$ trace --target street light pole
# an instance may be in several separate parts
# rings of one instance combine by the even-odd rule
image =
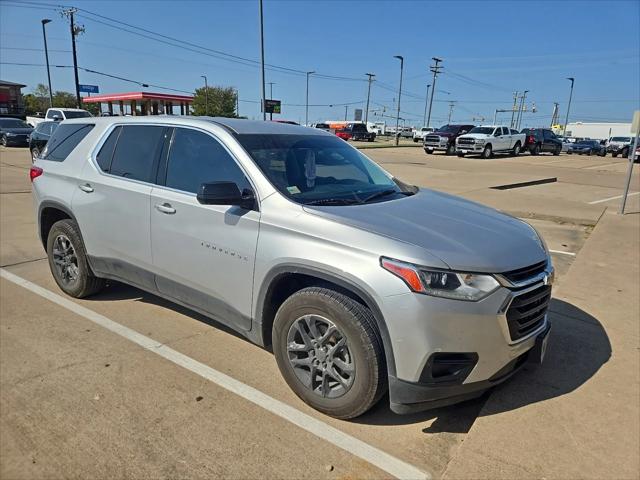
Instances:
[[[51,81],[50,70],[49,60],[48,55],[48,51],[46,34],[45,25],[53,20],[47,19],[41,19],[43,35],[45,54],[47,71],[50,102],[50,107],[53,107],[53,97]]]
[[[273,100],[273,86],[275,82],[268,82],[268,83],[270,86],[270,100]],[[272,117],[273,113],[271,112],[269,113],[270,117],[270,120],[272,120]]]
[[[265,77],[264,45],[263,22],[263,0],[259,0],[259,9],[260,31],[260,37],[261,59],[261,95],[262,99],[261,106],[262,111],[263,121],[266,121],[266,115],[265,102],[266,98]]]
[[[431,84],[428,84],[427,86],[425,103],[423,119],[423,126],[426,126],[427,122],[427,110],[429,95],[429,90],[431,86]]]
[[[348,115],[348,105],[345,105],[345,115],[344,120],[347,121]]]
[[[570,107],[571,106],[572,94],[573,91],[575,78],[571,77],[566,78],[571,81],[570,95],[567,109],[564,128],[563,132],[563,136],[567,137],[566,136],[566,133],[568,122]]]
[[[448,122],[446,123],[450,123],[451,121],[452,114],[455,103],[454,101],[451,101],[449,105],[450,109],[448,118]]]
[[[201,75],[201,78],[203,78],[205,83],[205,116],[208,116],[208,85],[207,78],[205,75]]]
[[[521,98],[521,103],[519,111],[517,123],[515,129],[519,130],[521,125],[521,121],[523,117],[524,110],[526,97],[528,90],[525,90]]]
[[[515,128],[514,121],[515,114],[517,105],[518,91],[514,92],[514,101],[512,109],[512,114],[510,126],[511,128]]]
[[[430,68],[433,73],[432,87],[431,96],[428,115],[427,120],[427,127],[431,126],[430,125],[430,121],[434,94],[435,93],[436,83],[437,76],[440,72],[441,67],[438,66],[441,61],[443,60],[436,57],[431,57],[435,64]]]
[[[399,128],[400,104],[402,87],[403,73],[403,68],[404,60],[403,56],[398,55],[393,57],[400,60],[400,79],[398,95],[397,113],[396,118],[395,144],[397,146],[399,143]]]
[[[365,125],[369,124],[368,123],[369,104],[370,102],[370,94],[371,88],[372,78],[375,77],[375,74],[368,73],[364,74],[368,76],[368,89],[366,106],[365,117]]]
[[[309,78],[311,74],[315,73],[315,71],[310,71],[306,72],[306,93],[305,114],[305,126],[308,126],[308,119],[309,99]]]

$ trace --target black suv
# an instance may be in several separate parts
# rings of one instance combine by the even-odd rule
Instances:
[[[523,151],[528,150],[531,155],[537,155],[542,152],[550,152],[554,155],[559,155],[562,150],[562,141],[556,137],[552,130],[541,128],[525,128],[520,132],[525,134],[525,144],[523,147]]]
[[[31,134],[29,140],[29,147],[33,161],[35,161],[44,149],[49,139],[60,123],[55,121],[44,121],[39,123]]]
[[[340,131],[351,135],[350,140],[356,140],[372,142],[375,140],[376,136],[375,132],[369,132],[365,124],[361,123],[348,123]]]

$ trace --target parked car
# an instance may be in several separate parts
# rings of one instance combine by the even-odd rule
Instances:
[[[49,139],[58,126],[60,122],[52,121],[46,121],[38,124],[31,134],[29,141],[29,147],[33,162],[37,158],[44,149]]]
[[[91,113],[86,110],[74,108],[48,108],[45,116],[26,116],[27,123],[35,128],[40,123],[44,121],[61,121],[69,119],[92,117]]]
[[[525,141],[525,134],[520,133],[515,130],[505,126],[498,126],[490,125],[475,127],[466,134],[458,137],[456,143],[456,152],[458,156],[462,157],[468,154],[480,154],[482,158],[491,158],[494,153],[509,153],[515,156],[519,154]]]
[[[335,130],[335,135],[343,140],[347,141],[351,139],[351,135],[349,132],[342,130],[337,130],[336,132]]]
[[[611,153],[613,157],[617,157],[619,154],[623,157],[628,157],[631,148],[634,140],[634,138],[630,136],[621,137],[623,136],[619,136],[617,137],[611,137],[608,142],[606,147],[606,151]]]
[[[399,132],[399,134],[398,134],[400,138],[413,138],[413,136],[414,130],[410,127],[400,127]]]
[[[271,345],[280,371],[292,390],[304,401],[323,413],[340,418],[354,418],[369,409],[388,392],[392,411],[405,414],[471,398],[509,378],[527,362],[542,363],[550,328],[547,312],[555,272],[546,245],[534,228],[521,220],[459,197],[402,183],[356,149],[322,130],[240,118],[149,117],[75,119],[61,123],[30,170],[37,226],[54,280],[63,292],[78,299],[100,292],[107,279],[128,283],[213,318],[262,346]]]
[[[33,130],[33,128],[22,120],[11,117],[0,117],[0,144],[4,146],[27,146],[29,141],[29,136]]]
[[[341,129],[337,131],[348,134],[350,136],[344,139],[348,140],[373,142],[376,137],[376,133],[372,132],[369,132],[365,124],[363,123],[348,123]]]
[[[555,135],[551,129],[539,128],[525,128],[520,132],[525,134],[525,141],[523,150],[527,150],[532,155],[537,155],[543,152],[550,152],[558,156],[561,152],[563,147],[563,142]]]
[[[314,128],[316,128],[329,132],[331,129],[329,124],[325,123],[316,123],[314,126]]]
[[[472,125],[468,125],[448,124],[439,128],[434,132],[426,136],[424,142],[424,149],[426,153],[430,154],[436,151],[445,151],[447,155],[455,155],[455,150],[456,140],[459,136],[468,132],[475,127]]]
[[[425,137],[429,134],[433,132],[434,132],[435,129],[431,127],[424,127],[422,128],[414,131],[413,134],[413,140],[416,144],[417,143],[421,141],[424,142]]]
[[[601,156],[606,156],[606,147],[597,140],[583,140],[572,144],[571,145],[568,150],[568,154],[576,154],[583,155],[581,154],[591,155],[595,154]]]

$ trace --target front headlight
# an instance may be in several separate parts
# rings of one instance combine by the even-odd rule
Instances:
[[[19,135],[17,134],[12,132],[8,132],[6,135],[9,137],[14,137]]]
[[[380,266],[402,279],[413,292],[439,297],[467,301],[477,301],[489,295],[499,287],[498,281],[491,275],[427,269],[403,262],[382,257]]]
[[[476,139],[475,142],[475,144],[484,144],[485,142],[485,140],[481,139]]]

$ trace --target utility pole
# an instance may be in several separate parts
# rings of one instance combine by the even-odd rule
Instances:
[[[431,84],[428,84],[427,87],[426,94],[424,111],[423,120],[423,126],[426,126],[427,122],[427,109],[429,97],[429,89],[431,86]]]
[[[239,117],[239,92],[237,88],[236,91],[236,116]]]
[[[265,69],[264,46],[263,17],[263,0],[259,0],[259,10],[260,32],[260,38],[261,60],[261,97],[262,103],[261,107],[262,111],[263,121],[266,121],[266,107],[265,103],[266,98],[265,79]]]
[[[524,104],[528,90],[525,90],[522,96],[520,97],[521,101],[516,121],[515,129],[519,130],[520,128],[521,121],[523,112]]]
[[[515,128],[514,125],[514,118],[517,105],[518,94],[519,92],[517,91],[515,92],[514,93],[514,101],[512,109],[512,114],[510,126],[511,128]]]
[[[63,10],[62,14],[66,16],[70,19],[70,29],[72,41],[72,51],[76,94],[77,108],[81,108],[81,100],[79,88],[79,81],[77,61],[76,42],[76,36],[85,31],[84,26],[76,26],[74,20],[74,14],[78,10],[75,8],[70,8]]]
[[[345,115],[344,120],[347,121],[348,115],[348,105],[345,105]]]
[[[273,86],[275,82],[268,82],[268,83],[270,86],[270,99],[273,100]],[[272,117],[273,113],[271,112],[269,113],[270,117],[270,120],[272,120]]]
[[[558,123],[558,118],[559,104],[558,102],[554,102],[554,107],[553,109],[551,122],[550,127]]]
[[[455,101],[451,101],[449,104],[450,109],[449,111],[448,122],[446,123],[450,123],[451,121],[452,114],[455,103]]]
[[[566,138],[566,133],[568,122],[570,108],[571,104],[573,88],[574,88],[574,83],[575,79],[573,77],[569,77],[566,79],[571,81],[571,86],[569,100],[566,115],[564,128],[563,133],[563,134]]]
[[[398,99],[396,119],[395,143],[396,147],[399,143],[399,129],[400,103],[402,87],[403,72],[403,68],[404,60],[403,56],[397,55],[393,57],[400,60],[400,79],[398,95]]]
[[[431,57],[435,64],[430,67],[430,70],[433,74],[432,86],[431,97],[429,106],[429,110],[427,120],[427,127],[431,126],[430,125],[430,121],[433,101],[433,99],[436,87],[436,82],[437,76],[441,71],[442,67],[438,66],[442,61],[442,59],[435,57]]]
[[[45,54],[47,71],[50,102],[50,107],[53,107],[53,95],[51,82],[50,69],[47,42],[45,26],[46,24],[51,22],[53,20],[47,19],[41,19],[43,35]]]
[[[368,76],[368,89],[366,106],[365,115],[365,125],[369,124],[368,123],[368,116],[369,110],[370,96],[371,86],[373,77],[375,77],[375,74],[367,73],[364,75]]]
[[[207,78],[205,75],[201,75],[201,78],[203,78],[205,83],[205,116],[208,116],[208,87]]]
[[[309,99],[309,76],[315,73],[315,71],[309,71],[307,72],[306,73],[306,94],[305,115],[305,126],[308,126],[308,119]]]

